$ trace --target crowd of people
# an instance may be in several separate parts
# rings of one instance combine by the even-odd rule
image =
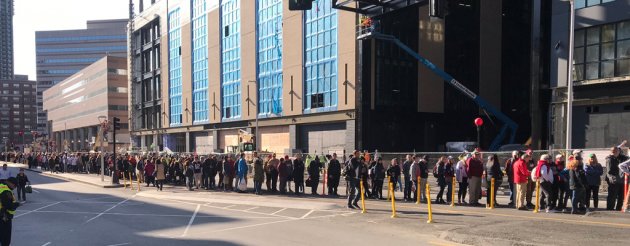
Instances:
[[[381,157],[355,151],[345,160],[339,160],[336,154],[321,156],[286,155],[279,158],[274,154],[260,156],[256,153],[246,159],[245,154],[200,156],[194,155],[138,155],[126,154],[115,157],[109,154],[103,156],[107,175],[115,175],[124,180],[135,180],[162,191],[164,184],[183,185],[190,191],[203,189],[210,190],[248,192],[248,178],[253,181],[253,193],[260,196],[264,193],[300,195],[306,193],[305,187],[310,187],[310,194],[317,195],[320,182],[325,182],[328,196],[339,196],[338,188],[342,179],[346,181],[348,208],[359,208],[360,186],[362,181],[367,199],[385,199],[383,192],[385,182],[389,183],[394,191],[403,191],[402,201],[427,203],[426,183],[434,179],[439,190],[433,203],[448,204],[455,202],[460,205],[483,206],[480,202],[485,192],[485,206],[500,206],[497,201],[498,190],[506,180],[510,194],[508,207],[524,210],[533,209],[537,181],[540,187],[539,208],[549,213],[558,212],[583,213],[599,208],[599,193],[603,176],[608,187],[607,210],[621,210],[624,198],[624,176],[630,174],[629,167],[630,159],[620,151],[620,147],[613,147],[606,159],[606,169],[600,164],[596,155],[592,153],[584,159],[582,150],[574,150],[567,159],[562,153],[553,158],[548,154],[541,154],[536,161],[532,151],[514,151],[511,157],[502,163],[496,153],[483,158],[479,150],[457,156],[439,156],[432,166],[428,155],[406,155],[402,161],[394,157],[387,166]],[[29,164],[29,168],[38,166],[47,171],[98,174],[101,168],[101,155],[97,153],[35,153],[4,156],[0,157]],[[3,173],[0,169],[0,182]]]

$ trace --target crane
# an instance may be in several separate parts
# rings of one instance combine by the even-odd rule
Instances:
[[[426,67],[439,76],[448,84],[472,100],[481,108],[486,112],[494,115],[497,119],[503,123],[499,133],[494,139],[491,144],[489,150],[493,151],[499,149],[508,131],[510,134],[508,143],[510,144],[514,143],[518,125],[509,117],[472,91],[463,85],[450,75],[436,66],[431,62],[414,51],[394,36],[380,33],[371,28],[368,29],[368,30],[357,37],[357,40],[374,39],[392,42],[410,55],[415,58]]]

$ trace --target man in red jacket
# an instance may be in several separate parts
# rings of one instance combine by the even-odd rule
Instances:
[[[528,169],[528,163],[531,159],[531,156],[528,154],[523,154],[520,159],[515,162],[513,167],[514,173],[514,182],[516,186],[516,208],[520,210],[528,210],[525,204],[525,200],[527,191],[528,177],[530,176],[530,172]]]

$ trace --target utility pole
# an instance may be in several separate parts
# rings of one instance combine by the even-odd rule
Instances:
[[[569,40],[569,46],[568,50],[569,54],[568,60],[567,79],[567,98],[566,133],[566,149],[569,150],[572,148],[572,119],[573,111],[572,113],[573,101],[573,64],[574,42],[574,23],[575,13],[574,4],[574,0],[569,0],[570,11]]]

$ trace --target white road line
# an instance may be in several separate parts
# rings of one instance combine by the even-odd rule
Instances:
[[[40,193],[41,192],[35,189],[32,189],[32,191],[36,193]]]
[[[86,224],[108,212],[111,210],[124,203],[131,199],[136,197],[136,195],[133,196],[122,201],[116,204],[108,209],[104,211],[92,218],[86,221],[84,224]]]
[[[237,227],[227,228],[219,230],[213,231],[214,232],[221,232],[235,230],[248,228],[266,225],[280,223],[291,221],[300,220],[296,218],[292,218],[294,219],[289,219],[277,221],[261,223],[257,224],[243,226]]]
[[[276,214],[281,212],[287,209],[288,208],[283,208],[271,214],[272,215],[276,215]]]
[[[45,208],[53,206],[58,204],[62,202],[56,202],[51,204],[50,204],[28,212],[21,214],[15,216],[14,218],[17,218],[31,213],[36,212],[42,209],[46,209]]]
[[[42,245],[43,246],[47,246],[51,244],[51,242],[48,242]]]
[[[253,207],[248,209],[242,210],[245,211],[250,211],[258,208],[260,207]]]
[[[310,210],[310,211],[301,217],[300,219],[303,219],[307,217],[314,212],[316,211],[314,210]]]
[[[109,246],[118,246],[129,245],[132,243],[122,243],[120,244],[116,244],[106,245]]]
[[[228,209],[239,205],[235,204],[234,205],[230,205],[222,208]]]
[[[287,216],[270,214],[258,212],[252,211],[248,211],[233,209],[226,208],[222,207],[218,207],[214,206],[205,205],[203,206],[208,207],[220,209],[231,211],[248,213],[255,214],[264,215],[268,216],[271,215],[276,217],[280,217],[290,219],[295,219],[295,217],[291,217]]]
[[[198,212],[200,209],[201,205],[197,205],[197,206],[192,216],[189,221],[187,226],[184,232],[181,236],[181,237],[185,237],[187,234],[189,229],[194,221],[195,217],[196,217]]]

